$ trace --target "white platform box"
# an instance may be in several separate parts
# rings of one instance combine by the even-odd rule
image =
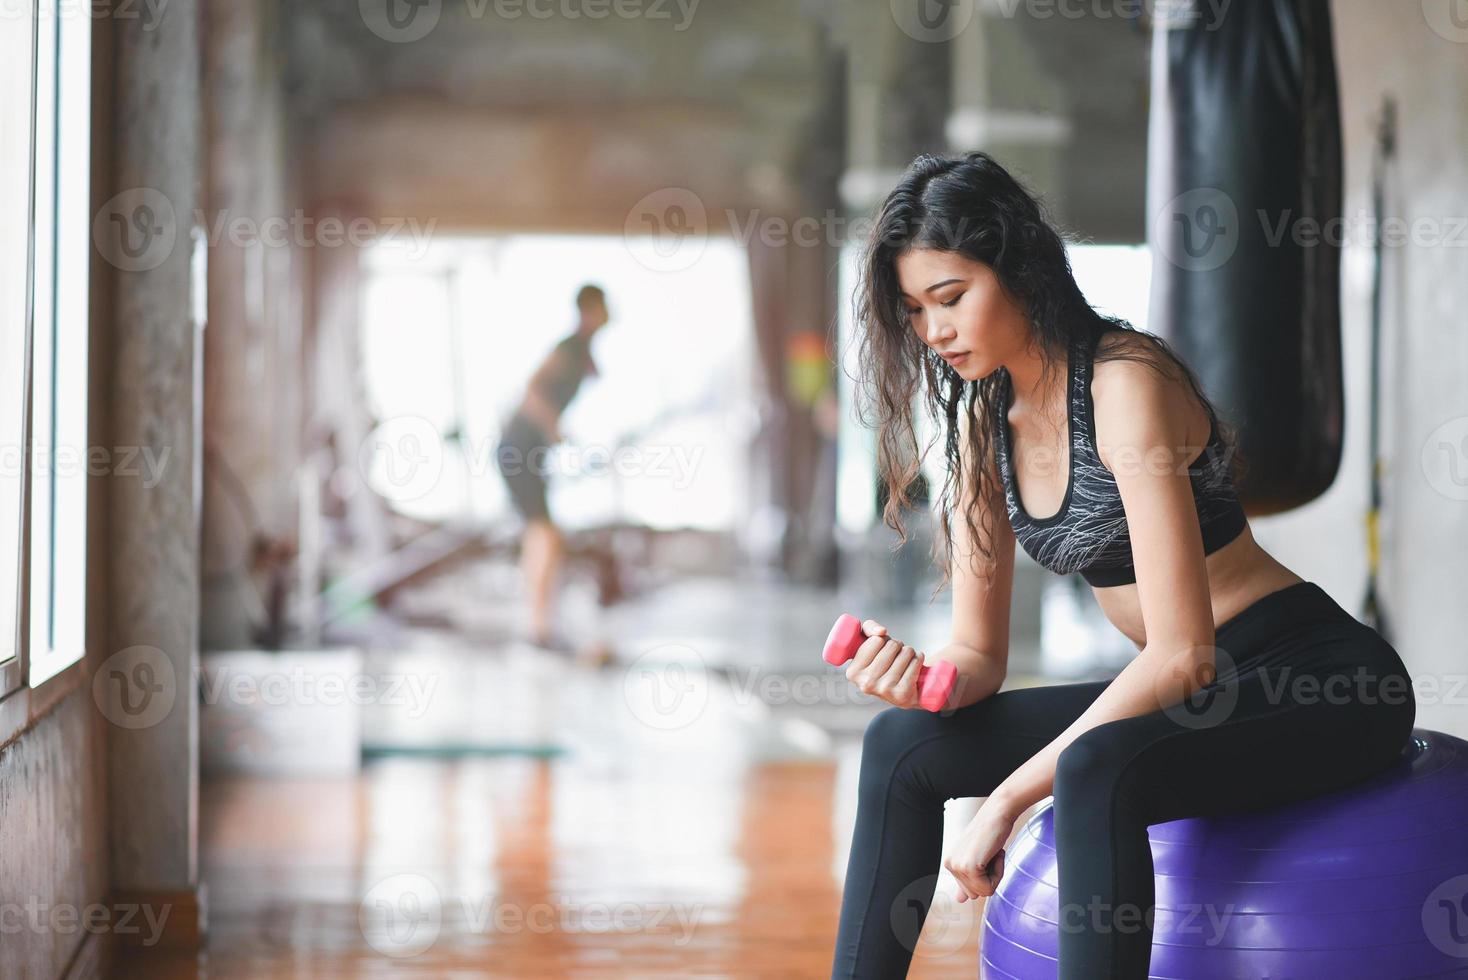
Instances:
[[[325,650],[243,651],[210,652],[202,655],[199,694],[203,701],[200,712],[201,766],[204,772],[277,776],[354,774],[360,770],[362,705],[372,699],[371,680],[363,676],[361,651],[351,648]]]

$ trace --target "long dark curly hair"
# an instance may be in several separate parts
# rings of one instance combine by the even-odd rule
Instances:
[[[934,595],[951,582],[955,510],[965,481],[974,488],[963,509],[965,526],[975,543],[972,568],[977,575],[991,574],[996,556],[986,543],[994,533],[993,521],[1007,518],[992,461],[992,422],[1003,409],[998,393],[1001,369],[970,383],[921,340],[908,321],[896,270],[896,259],[911,248],[953,251],[990,266],[1007,295],[1026,313],[1032,341],[1045,355],[1044,377],[1066,371],[1068,343],[1080,333],[1094,339],[1111,329],[1130,332],[1127,342],[1096,350],[1096,361],[1127,359],[1144,363],[1168,377],[1185,379],[1219,430],[1235,482],[1245,470],[1235,428],[1221,418],[1193,372],[1165,340],[1092,308],[1075,282],[1063,239],[1037,199],[989,154],[977,150],[960,156],[920,155],[910,164],[880,208],[861,256],[853,301],[858,345],[857,409],[863,423],[877,428],[877,467],[886,492],[882,520],[899,533],[898,548],[908,540],[902,514],[919,479],[922,459],[937,437],[919,448],[916,421],[918,394],[942,436],[947,473],[937,502],[942,534],[934,536],[934,556],[944,571]],[[961,479],[959,412],[966,413],[967,453],[973,472]],[[997,502],[986,509],[985,534],[979,535],[975,515],[983,499]]]

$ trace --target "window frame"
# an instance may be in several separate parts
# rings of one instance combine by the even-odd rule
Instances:
[[[3,477],[14,481],[16,530],[14,607],[8,646],[0,648],[0,743],[10,738],[71,688],[84,669],[87,626],[88,497],[90,388],[91,234],[93,127],[93,23],[40,0],[30,0],[9,23],[14,34],[0,37],[0,51],[22,54],[6,79],[17,93],[15,118],[0,121],[18,132],[13,144],[24,156],[0,161],[0,170],[24,198],[13,202],[26,216],[17,238],[0,243],[0,261],[11,263],[12,273],[0,318],[19,317],[16,437],[19,443],[9,455],[16,471]],[[64,646],[52,642],[59,567],[64,569],[76,620],[66,628]],[[73,441],[83,464],[69,475],[59,473],[56,449]],[[50,510],[65,481],[65,527]],[[38,392],[37,356],[48,360],[44,390]],[[37,465],[37,436],[47,441],[44,469]],[[44,351],[38,343],[38,322],[48,333]],[[49,413],[41,420],[37,398],[48,403]],[[44,493],[47,507],[38,514],[36,501]],[[65,540],[66,556],[54,550],[56,541]],[[44,558],[38,580],[36,564],[38,554]],[[16,325],[0,321],[0,331]]]
[[[82,660],[85,655],[87,604],[87,477],[90,466],[88,411],[90,402],[89,363],[91,128],[91,19],[63,14],[61,7],[36,0],[33,78],[31,288],[27,362],[28,419],[25,515],[27,520],[25,678],[33,689]],[[71,597],[65,623],[57,621],[58,595]],[[37,468],[37,449],[45,449],[44,468]],[[72,470],[64,460],[80,457],[80,467]]]
[[[14,605],[7,644],[0,652],[0,703],[26,690],[29,623],[25,620],[30,598],[26,580],[28,560],[28,517],[27,504],[30,475],[30,453],[19,451],[30,444],[30,385],[33,261],[35,234],[35,181],[37,42],[37,5],[33,2],[10,26],[14,33],[0,40],[0,50],[25,51],[13,70],[23,95],[13,103],[25,107],[15,120],[0,119],[0,125],[19,121],[20,138],[16,140],[24,155],[19,165],[12,167],[10,161],[0,161],[0,173],[23,174],[24,214],[22,247],[12,250],[13,242],[0,243],[0,262],[9,263],[23,255],[18,272],[20,286],[0,310],[0,319],[20,312],[20,383],[17,397],[19,446],[14,448],[19,455],[15,500],[15,586],[12,596]],[[10,325],[0,320],[0,330],[8,330]],[[9,406],[0,406],[0,411],[9,411]],[[0,730],[0,740],[8,733]]]

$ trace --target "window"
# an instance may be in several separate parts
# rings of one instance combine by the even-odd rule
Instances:
[[[25,679],[35,686],[82,657],[85,633],[86,479],[91,459],[87,446],[90,211],[91,18],[77,8],[49,3],[20,3],[0,24],[0,158],[0,213],[25,216],[26,220],[0,223],[0,492],[0,698],[17,690]],[[24,513],[29,507],[29,548],[22,550]],[[21,636],[22,606],[29,613],[29,631]],[[26,590],[19,571],[30,562]]]
[[[369,480],[396,510],[422,520],[495,521],[511,513],[509,498],[493,459],[500,423],[515,406],[542,357],[576,325],[575,292],[586,281],[605,287],[612,321],[592,346],[600,374],[583,385],[563,417],[569,440],[544,462],[555,471],[549,488],[551,511],[561,525],[574,530],[625,522],[660,529],[731,530],[745,505],[747,420],[757,410],[748,402],[754,359],[747,256],[732,238],[711,237],[696,264],[672,276],[648,267],[622,236],[513,234],[502,236],[442,236],[423,243],[385,240],[366,251],[362,317],[363,369],[369,406],[376,422]],[[406,451],[423,452],[418,466]]]
[[[30,491],[30,591],[29,683],[38,684],[82,657],[85,646],[86,475],[95,461],[87,443],[90,222],[90,18],[67,6],[43,3],[36,30],[33,277],[32,288],[32,371]]]
[[[28,300],[32,142],[32,99],[35,64],[33,56],[34,20],[30,11],[23,9],[0,19],[0,92],[7,93],[0,101],[0,213],[13,219],[0,222],[0,452],[4,455],[0,471],[0,698],[13,691],[20,684],[19,589],[22,489],[25,470],[21,448],[24,444],[25,377]]]

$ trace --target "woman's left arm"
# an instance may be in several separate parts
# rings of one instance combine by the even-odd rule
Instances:
[[[1056,763],[1063,750],[1083,732],[1109,721],[1150,713],[1182,702],[1213,680],[1215,632],[1202,536],[1187,465],[1202,449],[1201,443],[1189,450],[1186,396],[1147,367],[1125,360],[1106,362],[1104,385],[1099,370],[1092,390],[1098,446],[1111,447],[1102,456],[1115,478],[1126,513],[1146,640],[1143,649],[1068,728],[1006,778],[985,802],[978,817],[992,827],[1016,821],[1027,808],[1052,794]],[[989,855],[960,852],[986,849],[981,840],[991,832],[969,835],[954,852],[951,867],[969,898],[992,893],[979,871]]]

